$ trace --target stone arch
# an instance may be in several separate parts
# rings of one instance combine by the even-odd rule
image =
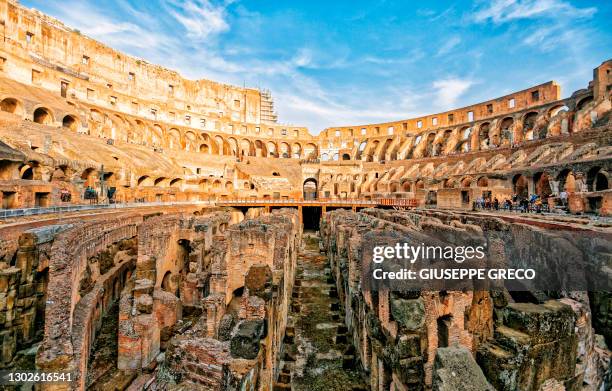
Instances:
[[[511,146],[514,142],[515,137],[514,136],[513,131],[514,119],[511,117],[504,117],[500,122],[499,128],[500,144],[503,146]]]
[[[52,112],[50,109],[41,106],[41,107],[36,108],[33,113],[33,121],[36,123],[47,125],[52,125],[54,122],[54,117]]]
[[[319,155],[319,151],[317,145],[313,143],[309,143],[304,146],[304,152],[303,156],[307,159],[317,159]]]
[[[96,171],[94,168],[90,167],[83,170],[80,177],[84,182],[84,186],[87,187],[93,187],[95,186],[96,176]]]
[[[576,111],[579,111],[585,108],[586,106],[587,105],[593,101],[593,96],[586,96],[588,97],[584,97],[576,102]]]
[[[316,179],[314,178],[307,178],[303,183],[303,198],[307,200],[312,199],[317,199],[318,197],[318,183]]]
[[[197,149],[196,142],[197,144],[197,138],[196,134],[192,131],[186,131],[184,137],[184,142],[185,150],[188,151],[196,151]]]
[[[169,186],[172,187],[176,188],[180,188],[182,183],[182,179],[180,178],[174,178],[169,182]]]
[[[291,156],[291,150],[288,143],[284,142],[281,142],[279,146],[279,157],[286,158],[292,157]]]
[[[72,115],[65,115],[62,121],[62,127],[70,130],[74,132],[78,132],[78,121],[76,117]]]
[[[434,143],[436,134],[432,132],[433,133],[430,133],[426,136],[425,141],[423,153],[423,157],[430,157],[435,156],[434,153]]]
[[[574,174],[571,169],[568,168],[563,170],[558,174],[557,179],[559,182],[559,192],[565,191],[569,193],[572,193],[576,191],[576,179]]]
[[[480,150],[488,149],[491,145],[491,141],[490,136],[491,138],[490,129],[490,123],[488,122],[483,122],[479,127],[478,143],[479,147]]]
[[[165,187],[166,181],[167,183],[167,178],[165,177],[158,177],[158,178],[154,180],[154,186],[161,187]]]
[[[248,156],[255,156],[255,149],[251,140],[245,138],[240,141],[240,153],[241,157]]]
[[[150,145],[158,147],[165,146],[165,133],[163,128],[158,124],[154,124],[151,131],[149,139],[150,141]]]
[[[604,170],[600,167],[597,166],[590,169],[587,173],[587,185],[588,191],[599,191],[608,190],[610,185],[610,176],[608,172]]]
[[[458,142],[456,147],[456,151],[462,153],[469,152],[471,149],[471,135],[472,129],[468,126],[461,128],[459,131],[459,138],[460,142]]]
[[[528,181],[525,176],[521,174],[517,174],[512,178],[513,192],[521,199],[527,199],[529,195],[528,186]]]
[[[561,112],[564,112],[569,111],[569,107],[564,104],[562,105],[556,105],[548,109],[547,114],[549,119],[555,116]]]
[[[342,160],[346,160],[344,161],[350,160],[350,154],[346,153],[343,153],[342,156]]]
[[[467,188],[471,187],[472,183],[472,178],[470,177],[466,177],[462,179],[461,179],[460,183],[462,188]]]
[[[550,185],[550,180],[548,172],[537,172],[533,178],[535,194],[539,195],[543,200],[551,196],[553,192]]]
[[[523,140],[532,140],[535,138],[534,134],[538,113],[534,111],[530,111],[523,116]]]
[[[488,179],[486,176],[481,176],[477,181],[477,186],[480,187],[485,188],[489,186]]]
[[[401,185],[403,193],[404,192],[410,192],[411,190],[411,185],[410,181],[404,181]]]
[[[367,144],[367,140],[365,140],[361,142],[358,147],[355,156],[355,160],[360,160],[363,152],[365,149]]]
[[[181,133],[180,132],[177,128],[172,128],[168,130],[167,139],[167,144],[169,149],[182,149]]]
[[[302,147],[300,143],[294,143],[291,148],[292,153],[292,157],[298,159],[302,157]]]
[[[229,155],[238,157],[239,155],[239,145],[237,139],[233,137],[229,137],[227,140],[227,144],[229,145]]]
[[[257,139],[259,140],[255,140],[254,147],[255,156],[260,157],[267,157],[267,149],[265,143],[261,140]]]
[[[267,142],[268,156],[271,157],[278,157],[278,150],[277,146],[274,142],[270,141]]]
[[[142,121],[138,119],[137,119],[133,122],[135,122],[135,130],[132,141],[139,144],[144,143],[148,136],[149,130],[148,131],[148,126]]]
[[[140,186],[151,186],[152,184],[151,178],[149,176],[146,175],[140,176],[137,181],[137,185]]]
[[[22,116],[24,112],[23,105],[18,99],[8,97],[3,99],[0,103],[0,110],[6,112]]]

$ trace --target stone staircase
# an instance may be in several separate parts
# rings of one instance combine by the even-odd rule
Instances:
[[[318,245],[305,239],[306,247],[298,256],[298,265],[291,306],[284,342],[284,353],[278,378],[273,389],[277,391],[293,390],[297,391],[308,390],[347,390],[358,391],[367,389],[351,340],[348,328],[343,323],[343,309],[339,300],[334,280],[330,272],[328,259],[319,252]]]

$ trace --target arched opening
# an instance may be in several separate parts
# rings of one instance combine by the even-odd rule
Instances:
[[[428,157],[435,156],[434,151],[434,147],[435,133],[431,133],[427,136],[425,150],[423,155],[424,157]]]
[[[43,107],[39,107],[34,111],[33,116],[33,121],[36,123],[47,125],[51,125],[53,121],[52,116],[49,110]]]
[[[360,160],[361,158],[362,153],[364,150],[368,142],[364,141],[360,143],[356,153],[355,160]]]
[[[84,182],[84,186],[87,187],[93,187],[95,184],[95,170],[92,168],[86,168],[81,175],[81,178]]]
[[[342,153],[342,160],[350,160],[350,155],[348,153],[344,153],[343,155]]]
[[[147,185],[149,178],[148,176],[141,176],[138,180],[137,182],[138,186],[143,186]]]
[[[163,280],[162,278],[161,286],[162,290],[175,294],[175,290],[176,290],[173,285],[172,278],[172,273],[168,270],[164,275]]]
[[[526,114],[523,121],[523,127],[524,139],[527,140],[532,140],[536,137],[534,137],[534,132],[536,123],[537,115],[539,115],[535,112],[531,112],[527,114]]]
[[[313,200],[317,199],[318,189],[318,185],[317,181],[313,178],[309,178],[304,181],[303,186],[303,198],[306,200]]]
[[[593,101],[593,97],[591,96],[589,96],[579,101],[576,106],[576,111],[579,111],[585,108],[586,104],[587,105]]]
[[[22,114],[22,107],[21,105],[16,99],[12,98],[4,98],[0,103],[0,107],[1,111],[2,111],[14,114]]]
[[[407,181],[402,184],[402,191],[405,192],[410,192],[411,190],[411,183],[408,181]]]
[[[523,199],[527,199],[528,197],[528,182],[525,176],[521,175],[522,174],[517,174],[513,179],[513,188],[514,194],[518,196],[518,198]]]
[[[559,182],[559,191],[562,192],[564,191],[568,193],[573,193],[576,189],[576,182],[575,177],[573,173],[570,169],[565,169],[558,175],[557,179]]]
[[[552,195],[552,190],[550,186],[548,173],[544,172],[539,172],[534,175],[534,181],[535,193],[540,196],[543,200],[546,199]]]
[[[470,187],[472,183],[472,182],[471,178],[467,177],[469,178],[464,178],[461,182],[461,187],[466,188]]]
[[[507,117],[502,120],[500,124],[500,128],[501,144],[504,146],[511,146],[514,141],[514,136],[512,132],[512,128],[514,123],[513,117]]]
[[[471,128],[467,127],[463,128],[460,132],[461,141],[457,144],[456,151],[459,152],[469,152],[471,147],[470,143],[471,133]]]
[[[480,127],[479,134],[479,147],[484,150],[489,148],[490,146],[490,137],[489,133],[490,127],[490,123],[486,122],[487,123],[483,123]]]
[[[77,130],[77,121],[75,117],[71,115],[67,115],[63,118],[62,123],[62,127],[65,128],[69,129],[72,131],[76,132]]]
[[[34,172],[33,167],[27,165],[22,168],[21,179],[26,180],[33,180],[34,178]]]
[[[202,144],[199,149],[201,153],[205,153],[208,154],[210,153],[210,149],[208,145],[206,144]]]
[[[486,177],[482,177],[478,179],[477,184],[478,187],[488,187],[488,179]]]
[[[587,185],[589,191],[600,191],[607,190],[609,185],[608,174],[607,172],[601,169],[601,167],[593,167],[588,171],[587,176]]]
[[[601,172],[598,172],[595,181],[594,191],[600,191],[607,190],[609,187],[608,177]]]
[[[176,178],[170,181],[170,187],[177,187],[177,188],[181,186],[181,181],[183,181],[179,178]]]

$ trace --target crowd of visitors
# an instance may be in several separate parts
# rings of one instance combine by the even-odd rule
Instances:
[[[523,213],[537,213],[548,212],[551,210],[547,199],[542,199],[542,197],[536,194],[532,194],[526,197],[515,194],[510,198],[512,199],[506,198],[500,201],[497,197],[491,197],[479,196],[473,203],[473,210],[496,210],[515,211]],[[567,206],[567,199],[568,197],[566,192],[562,192],[559,196],[560,202],[563,207]]]

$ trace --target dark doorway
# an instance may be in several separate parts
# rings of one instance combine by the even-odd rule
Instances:
[[[302,211],[303,217],[302,215],[303,221],[303,230],[312,230],[316,231],[319,230],[320,224],[320,220],[322,211],[321,207],[303,207]]]
[[[317,181],[313,178],[308,178],[303,184],[303,198],[306,200],[313,200],[317,199],[318,186]]]
[[[438,347],[449,347],[449,335],[452,319],[452,315],[445,315],[438,318],[437,321]]]

